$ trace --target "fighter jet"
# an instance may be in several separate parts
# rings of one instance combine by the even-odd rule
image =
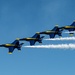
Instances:
[[[9,52],[7,53],[11,54],[12,54],[12,53],[16,47],[20,52],[22,45],[25,43],[21,43],[20,45],[19,40],[15,40],[15,41],[9,44],[4,44],[0,45],[0,47],[5,47],[9,49]]]
[[[54,38],[56,34],[57,35],[61,37],[62,35],[62,30],[60,29],[59,28],[57,24],[52,30],[42,31],[44,32],[39,32],[39,34],[45,34],[50,36],[50,38]]]
[[[60,27],[60,29],[64,30],[68,30],[70,33],[69,32],[70,36],[73,36],[74,33],[71,31],[75,31],[75,20],[71,25],[67,25],[67,26]]]
[[[37,42],[42,43],[42,38],[43,40],[44,36],[40,37],[40,34],[36,33],[34,36],[27,38],[18,39],[21,41],[29,41],[30,43],[30,45],[34,45],[36,41]]]

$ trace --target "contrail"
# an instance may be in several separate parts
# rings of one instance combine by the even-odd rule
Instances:
[[[75,31],[69,31],[71,32],[68,31],[63,33],[75,33]]]
[[[75,44],[56,44],[58,45],[54,44],[50,44],[52,45],[41,45],[29,46],[24,46],[22,47],[31,48],[50,48],[57,49],[55,48],[62,49],[75,49]]]
[[[64,37],[60,38],[53,38],[43,39],[46,40],[75,40],[75,37]]]

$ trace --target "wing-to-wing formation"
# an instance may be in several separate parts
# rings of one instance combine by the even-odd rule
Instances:
[[[62,32],[63,30],[67,30],[71,33],[68,33],[72,36],[74,33],[71,31],[75,31],[75,21],[70,25],[68,25],[61,27],[56,26],[51,30],[44,31],[35,33],[36,34],[31,37],[25,38],[19,38],[14,41],[14,42],[7,44],[9,43],[0,45],[0,47],[5,47],[9,49],[8,53],[11,54],[13,53],[11,52],[13,52],[15,48],[19,50],[17,51],[20,51],[22,46],[24,43],[20,43],[20,41],[28,41],[32,47],[33,44],[34,46],[36,42],[42,43],[42,39],[45,37],[40,35],[44,34],[49,35],[50,38],[55,38],[55,37],[57,34],[60,38],[62,36]]]

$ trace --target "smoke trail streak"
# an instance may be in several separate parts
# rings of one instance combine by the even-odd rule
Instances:
[[[52,45],[41,45],[29,46],[24,46],[22,47],[31,48],[52,48],[57,49],[55,48],[62,49],[75,49],[75,44],[56,44],[58,45],[54,44],[50,44]]]
[[[68,31],[63,33],[75,33],[75,31],[69,31],[71,32]]]
[[[53,38],[43,39],[46,40],[75,40],[75,37],[64,37],[60,38]]]

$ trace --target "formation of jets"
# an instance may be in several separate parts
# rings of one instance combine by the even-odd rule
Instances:
[[[39,36],[42,34],[50,35],[49,36],[50,38],[54,38],[57,34],[59,37],[62,37],[62,32],[63,30],[67,30],[72,33],[69,33],[72,37],[74,33],[70,31],[75,31],[75,21],[70,25],[65,26],[61,27],[60,26],[59,28],[57,24],[52,30],[42,31],[44,32],[40,32],[34,33],[36,34],[31,37],[25,38],[19,38],[14,41],[14,42],[7,44],[9,43],[0,45],[0,47],[5,47],[9,49],[8,53],[11,54],[13,53],[11,52],[13,52],[15,48],[19,50],[17,51],[20,51],[22,46],[24,43],[20,43],[20,41],[28,41],[32,47],[33,44],[34,46],[36,42],[42,43],[42,38],[43,40],[44,36]]]

